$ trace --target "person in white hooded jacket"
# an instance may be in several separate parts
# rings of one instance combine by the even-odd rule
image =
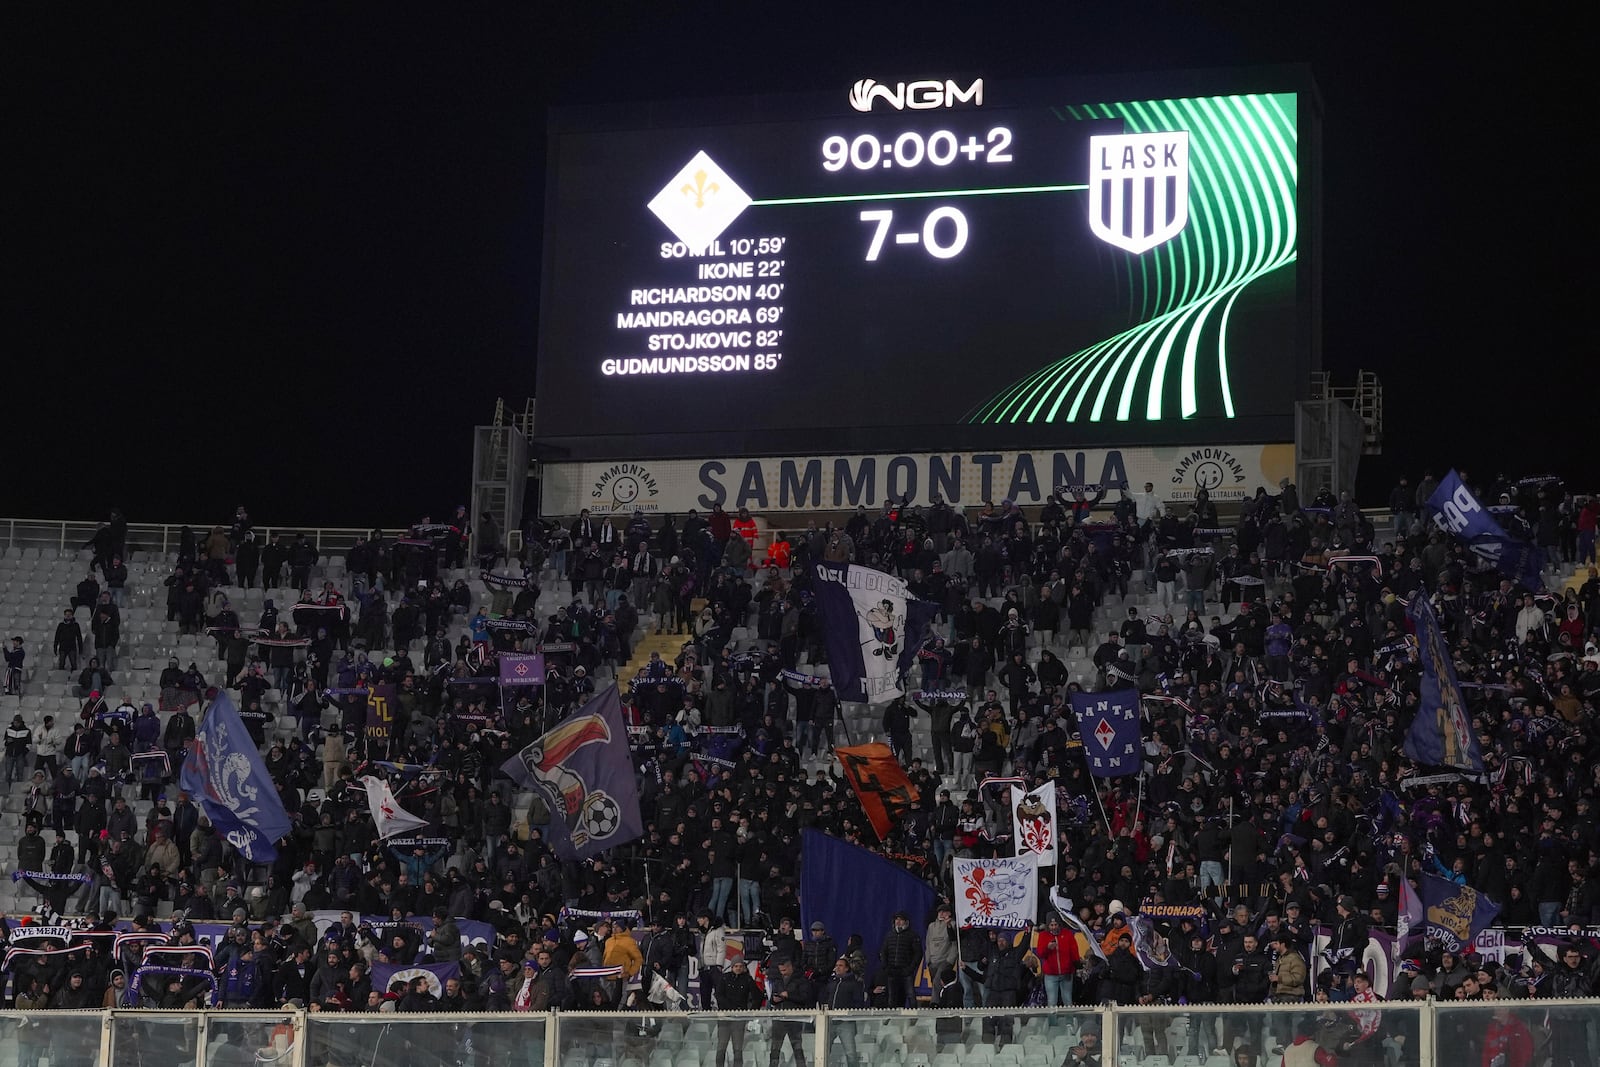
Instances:
[[[1519,644],[1526,642],[1531,634],[1541,629],[1545,624],[1546,619],[1543,610],[1536,605],[1531,595],[1525,595],[1515,623],[1516,635]]]
[[[717,981],[726,962],[726,932],[718,917],[708,910],[700,912],[696,920],[697,929],[701,939],[698,957],[699,963],[701,1010],[710,1010]]]

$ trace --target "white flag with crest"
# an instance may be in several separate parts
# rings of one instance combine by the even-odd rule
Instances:
[[[370,775],[360,779],[366,790],[368,805],[378,831],[378,838],[384,839],[417,831],[427,827],[428,821],[408,812],[401,807],[387,782]]]
[[[1052,780],[1026,793],[1014,786],[1010,789],[1013,820],[1013,837],[1016,857],[1030,858],[1036,867],[1053,867],[1057,861],[1057,840],[1056,787]]]

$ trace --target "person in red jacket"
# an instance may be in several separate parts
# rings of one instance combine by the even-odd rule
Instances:
[[[1509,1008],[1495,1011],[1484,1035],[1482,1058],[1482,1067],[1531,1067],[1533,1060],[1533,1037],[1527,1025]]]
[[[1596,558],[1596,542],[1597,526],[1600,526],[1600,498],[1590,497],[1584,507],[1579,511],[1576,522],[1577,538],[1577,563],[1594,563]]]
[[[1045,928],[1034,934],[1033,951],[1040,961],[1047,1006],[1071,1006],[1073,1002],[1073,979],[1080,960],[1080,954],[1075,931],[1063,927],[1059,916],[1053,914],[1048,917]]]
[[[755,560],[755,544],[758,533],[756,522],[747,508],[740,508],[737,515],[730,523],[731,532],[743,538],[749,547],[751,560]]]
[[[721,506],[717,505],[713,509],[709,519],[709,531],[714,544],[713,552],[716,558],[720,558],[722,550],[732,535],[732,527],[730,518]]]

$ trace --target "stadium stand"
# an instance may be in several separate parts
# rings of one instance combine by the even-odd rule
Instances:
[[[771,931],[798,922],[799,829],[816,826],[885,854],[950,898],[950,857],[1010,853],[1010,812],[981,787],[985,774],[1058,784],[1064,859],[1041,883],[1042,918],[1055,888],[1077,904],[1065,1013],[1026,1015],[1001,1029],[978,1017],[830,1024],[853,1039],[857,1062],[1028,1066],[1081,1062],[1093,1005],[1377,1001],[1353,976],[1379,933],[1393,941],[1404,900],[1431,878],[1473,887],[1500,905],[1499,927],[1569,933],[1502,952],[1414,942],[1382,985],[1388,1000],[1591,996],[1600,970],[1600,897],[1592,720],[1600,689],[1600,577],[1577,554],[1586,507],[1535,481],[1493,486],[1505,523],[1550,549],[1544,592],[1516,587],[1429,526],[1402,494],[1385,539],[1351,502],[1261,492],[1236,515],[1160,504],[1152,494],[1058,496],[1036,516],[1001,505],[969,514],[888,503],[881,513],[783,531],[744,515],[531,524],[514,549],[485,536],[471,560],[464,513],[324,554],[291,535],[258,538],[245,513],[166,554],[133,549],[116,521],[78,550],[11,544],[0,559],[0,620],[9,648],[7,774],[0,827],[0,909],[9,915],[6,967],[17,1007],[231,1006],[414,1011],[677,1006],[757,1008],[784,983]],[[497,768],[614,681],[624,693],[646,836],[580,865],[553,862],[541,827],[549,814]],[[967,691],[959,704],[838,705],[802,679],[828,673],[806,563],[848,560],[898,573],[942,609],[906,689]],[[177,813],[180,747],[167,726],[219,686],[233,692],[296,823],[273,866],[253,866]],[[1275,1055],[1311,1039],[1373,1064],[1418,1022],[1404,1012],[1326,1035],[1309,1012],[1238,1025],[1191,1014],[1118,1017],[1121,1063],[1214,1067],[1245,1045]],[[795,1004],[858,1008],[1044,1006],[1052,968],[1045,929],[1018,941],[1019,987],[997,1000],[1000,955],[981,973],[923,974],[913,1000],[893,1004],[878,961],[803,939]],[[1431,594],[1468,694],[1484,772],[1424,781],[1405,744],[1421,685],[1402,604]],[[1145,769],[1136,782],[1087,776],[1069,698],[1076,691],[1133,690],[1148,698]],[[182,978],[119,993],[158,938],[95,948],[92,937],[28,941],[21,925],[153,929],[177,944],[188,924],[236,922],[242,947],[222,931],[205,980]],[[831,757],[833,743],[890,740],[923,802],[880,843]],[[430,823],[413,852],[376,844],[358,773],[387,778],[404,806]],[[341,699],[380,681],[398,686],[396,740],[380,750]],[[541,646],[549,674],[538,698],[500,704],[494,657]],[[719,1064],[733,1033],[687,1023],[665,1063]],[[1156,928],[1177,968],[1116,943],[1132,912],[1165,908]],[[374,985],[379,967],[450,964],[453,982]],[[780,1029],[752,1026],[743,1062],[777,1062]],[[736,954],[762,966],[749,995],[723,988]],[[601,1063],[574,1023],[560,1062]],[[729,966],[715,981],[697,965],[709,951]],[[99,735],[94,753],[74,746],[78,724]],[[744,953],[712,949],[738,932]],[[934,916],[912,916],[919,942]],[[840,952],[851,974],[829,982]]]

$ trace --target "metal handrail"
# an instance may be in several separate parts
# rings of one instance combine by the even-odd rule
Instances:
[[[0,518],[0,529],[4,534],[4,548],[19,547],[53,548],[60,552],[75,552],[82,548],[105,523],[98,521],[32,518]],[[182,529],[187,526],[201,540],[211,530],[227,523],[129,523],[127,527],[127,548],[130,553],[137,551],[156,552],[165,555],[176,551]],[[253,527],[258,539],[263,542],[275,533],[288,537],[306,534],[319,552],[348,549],[354,545],[357,538],[370,536],[374,528],[291,526]],[[395,529],[379,529],[384,538],[398,536],[406,531]]]

